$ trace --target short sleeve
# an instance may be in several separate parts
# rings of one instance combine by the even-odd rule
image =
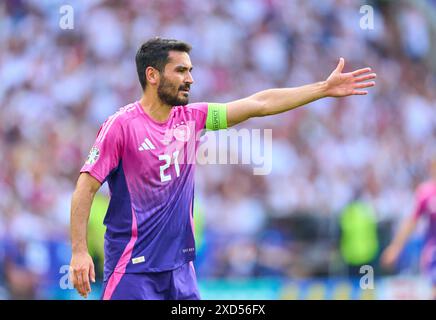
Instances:
[[[426,210],[426,205],[428,197],[425,187],[421,186],[417,189],[417,191],[415,195],[415,201],[413,213],[413,218],[418,219],[422,216],[423,216]]]
[[[122,133],[121,126],[115,114],[107,120],[101,127],[99,131],[95,142],[89,153],[88,157],[80,172],[87,172],[95,178],[101,183],[103,183],[111,172],[113,170],[117,168],[121,159],[123,138],[122,137]]]

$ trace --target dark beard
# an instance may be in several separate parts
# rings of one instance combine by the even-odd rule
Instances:
[[[158,96],[162,102],[168,105],[173,106],[185,105],[189,103],[189,99],[188,97],[178,98],[179,90],[183,89],[183,87],[179,88],[177,88],[169,81],[164,77],[162,77],[162,80],[157,89],[157,92]]]

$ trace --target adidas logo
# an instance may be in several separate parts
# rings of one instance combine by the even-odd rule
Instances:
[[[143,143],[139,146],[138,150],[140,151],[149,150],[154,150],[155,148],[155,147],[148,138],[145,138]]]

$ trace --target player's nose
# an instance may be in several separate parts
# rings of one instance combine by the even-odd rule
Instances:
[[[186,77],[184,82],[190,84],[190,85],[194,83],[194,80],[191,73],[189,71],[187,76],[188,77]]]

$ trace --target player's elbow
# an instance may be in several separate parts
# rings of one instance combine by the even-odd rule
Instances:
[[[268,116],[273,114],[271,108],[269,108],[269,104],[265,93],[261,92],[252,97],[252,105],[251,109],[252,117],[261,117]]]
[[[78,179],[75,192],[75,195],[87,195],[93,197],[98,190],[100,188],[101,184],[98,180],[88,173],[84,172],[85,173],[81,173]]]

